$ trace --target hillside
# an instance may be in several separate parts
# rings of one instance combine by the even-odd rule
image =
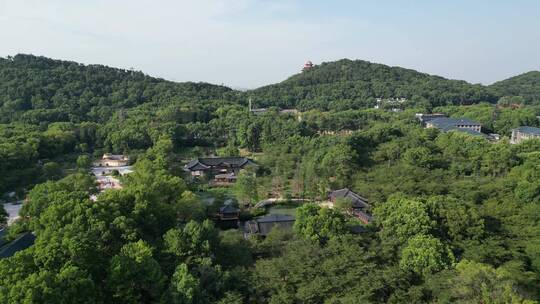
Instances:
[[[499,94],[505,96],[522,96],[525,100],[525,104],[531,104],[540,103],[540,71],[532,71],[500,81],[493,84],[490,87]]]
[[[206,129],[204,123],[210,120],[214,111],[221,106],[226,95],[234,91],[226,87],[202,83],[176,83],[148,76],[143,73],[97,65],[83,65],[78,63],[28,55],[17,55],[9,58],[0,58],[0,173],[0,194],[10,189],[21,188],[45,180],[47,169],[41,165],[53,159],[63,164],[74,153],[100,153],[104,151],[120,153],[131,150],[148,148],[162,136],[173,137],[177,146],[183,145],[182,139],[190,140]],[[194,122],[204,125],[191,127]],[[58,165],[52,165],[59,172]]]
[[[5,123],[13,121],[18,121],[38,124],[43,122],[66,121],[78,122],[85,121],[106,122],[115,110],[131,108],[144,103],[153,102],[163,105],[175,101],[196,101],[220,98],[231,89],[225,87],[203,83],[176,83],[148,76],[140,72],[107,67],[100,65],[83,65],[78,63],[51,59],[29,55],[20,54],[13,57],[0,58],[0,122]]]
[[[486,102],[463,107],[458,104],[497,99],[486,88],[403,69],[347,60],[323,65],[277,85],[245,93],[210,84],[169,82],[131,71],[22,55],[0,61],[0,103],[4,122],[0,124],[0,201],[23,200],[18,220],[0,233],[0,303],[199,303],[203,304],[348,303],[538,303],[540,275],[540,139],[510,145],[507,135],[519,125],[539,126],[534,107],[497,107]],[[410,97],[417,105],[452,104],[432,109],[456,117],[475,119],[484,125],[483,131],[504,135],[496,144],[474,132],[426,128],[413,117],[417,108],[400,111],[349,108],[370,106],[375,97]],[[308,92],[314,96],[298,101],[299,106],[343,111],[305,111],[299,117],[271,109],[253,114],[244,106],[248,95],[276,94],[268,104]],[[107,161],[104,168],[93,165],[105,153],[129,156],[132,172],[120,178],[127,170]],[[190,160],[219,156],[206,165],[184,167]],[[0,229],[8,222],[0,204]]]
[[[470,84],[464,81],[451,80],[418,72],[413,70],[372,63],[365,61],[343,59],[335,62],[323,63],[308,71],[297,74],[280,83],[259,88],[249,92],[258,106],[274,105],[285,107],[298,107],[302,109],[320,108],[329,109],[359,108],[374,105],[376,98],[407,98],[423,105],[435,106],[469,104],[481,102],[496,102],[498,98],[483,86]]]

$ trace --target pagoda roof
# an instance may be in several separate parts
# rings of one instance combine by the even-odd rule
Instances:
[[[367,199],[347,188],[343,188],[343,189],[336,190],[331,192],[329,196],[332,199],[342,198],[346,198],[351,199],[353,206],[353,208],[368,208],[372,205],[369,204]]]
[[[244,157],[211,157],[207,158],[197,158],[191,161],[183,167],[190,171],[202,170],[206,170],[215,167],[234,167],[241,168],[247,165],[256,164],[252,160]]]

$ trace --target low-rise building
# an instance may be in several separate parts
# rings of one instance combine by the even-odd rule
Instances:
[[[220,220],[237,220],[239,219],[240,211],[239,209],[235,207],[232,201],[233,200],[227,200],[221,208],[220,206],[219,212],[219,216]]]
[[[512,130],[511,143],[514,144],[518,144],[525,140],[537,138],[540,138],[540,128],[527,126],[523,126]]]
[[[358,209],[368,209],[371,207],[367,199],[361,196],[347,188],[342,188],[344,189],[341,189],[330,192],[329,196],[329,200],[333,203],[335,203],[337,199],[348,199],[352,202],[352,207]]]
[[[421,113],[417,113],[415,116],[425,128],[436,128],[443,132],[455,131],[469,134],[469,135],[481,137],[491,141],[498,141],[500,137],[498,134],[486,134],[482,133],[482,125],[472,120],[465,118],[448,118],[445,114],[439,113],[425,114]]]
[[[335,136],[348,136],[352,134],[353,134],[354,131],[349,129],[343,129],[338,131],[330,130],[320,130],[316,133],[322,136],[326,136],[328,135]]]
[[[239,172],[249,166],[256,165],[253,161],[244,157],[211,157],[207,158],[197,158],[191,161],[184,166],[184,170],[189,173],[194,177],[202,177],[211,175],[232,182],[234,182]]]
[[[97,167],[118,167],[127,166],[129,162],[129,157],[125,155],[116,155],[109,153],[105,153],[102,157],[102,158],[94,162],[94,166]]]
[[[372,222],[372,217],[370,213],[371,206],[366,198],[363,197],[347,188],[332,191],[329,195],[329,199],[333,204],[339,199],[345,199],[350,200],[351,204],[351,208],[346,212],[349,214],[357,218],[365,224]]]
[[[302,69],[303,72],[305,72],[312,69],[314,66],[314,64],[310,61],[308,60],[304,65]]]
[[[481,133],[482,129],[482,125],[472,120],[465,118],[458,118],[440,117],[436,117],[425,121],[426,128],[437,128],[442,131],[445,132],[452,130],[459,129],[466,129],[474,131]]]
[[[212,183],[217,186],[224,185],[229,185],[235,183],[237,179],[237,175],[236,177],[235,173],[224,173],[222,174],[216,174]]]
[[[446,114],[438,113],[431,113],[427,114],[423,113],[416,113],[415,117],[421,122],[424,127],[425,125],[425,123],[430,120],[436,118],[447,117],[447,115]]]

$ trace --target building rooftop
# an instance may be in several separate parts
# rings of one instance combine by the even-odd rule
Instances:
[[[447,117],[447,115],[442,113],[416,113],[415,116],[420,122],[424,123],[438,117]]]
[[[271,230],[275,227],[279,227],[282,229],[292,229],[295,220],[294,216],[277,214],[272,214],[252,220],[246,222],[244,228],[245,233],[252,234],[259,234],[265,236],[269,234]]]
[[[329,196],[331,200],[339,198],[347,198],[351,199],[353,206],[353,208],[369,208],[370,206],[367,199],[361,196],[347,188],[343,188],[343,189],[336,190],[331,192]]]
[[[239,211],[239,209],[230,204],[227,204],[223,206],[219,209],[220,214],[221,213],[238,213]]]
[[[459,125],[468,125],[481,126],[481,124],[472,120],[466,118],[462,118],[456,119],[458,118],[440,117],[437,117],[430,119],[429,122],[438,128],[445,131],[455,128]]]
[[[233,173],[225,173],[223,174],[216,174],[214,177],[217,179],[237,179],[237,176]]]
[[[515,129],[513,130],[516,130],[522,133],[536,135],[540,136],[540,128],[527,126],[522,126]]]
[[[253,160],[243,157],[211,157],[207,158],[197,158],[191,161],[183,167],[188,170],[203,170],[218,166],[229,167],[242,167],[249,164],[254,164]]]
[[[113,160],[128,160],[128,156],[122,155],[118,155],[109,153],[105,153],[102,157],[102,159]]]
[[[374,218],[370,215],[360,210],[357,209],[352,211],[352,214],[361,221],[365,224],[369,224],[373,219]]]
[[[457,132],[466,133],[473,136],[478,136],[488,139],[492,138],[490,136],[481,132],[476,131],[471,129],[463,128],[459,128],[455,127],[453,128],[449,128],[446,130],[444,131],[455,131]]]

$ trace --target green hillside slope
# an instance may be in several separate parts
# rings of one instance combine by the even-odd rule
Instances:
[[[495,102],[498,97],[483,86],[470,84],[464,81],[451,80],[418,72],[413,70],[372,63],[365,61],[344,59],[334,62],[324,63],[309,70],[295,75],[280,83],[259,88],[249,92],[256,103],[262,106],[275,105],[283,107],[298,107],[302,109],[310,109],[314,108],[329,109],[359,108],[374,105],[376,98],[405,98],[433,106],[471,104],[483,101],[488,102]]]
[[[100,65],[83,65],[78,63],[51,59],[29,55],[19,55],[12,57],[0,58],[0,122],[20,121],[30,123],[35,123],[61,121],[91,121],[102,122],[107,121],[115,110],[129,108],[148,102],[155,102],[159,104],[167,104],[173,101],[184,100],[189,102],[219,98],[232,90],[225,87],[202,83],[176,83],[151,77],[139,72],[108,67]]]
[[[522,96],[526,104],[536,104],[540,103],[540,71],[532,71],[497,82],[490,86],[490,87],[499,94],[505,96]]]

